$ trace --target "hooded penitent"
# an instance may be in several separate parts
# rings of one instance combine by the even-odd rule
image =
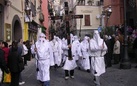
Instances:
[[[107,48],[107,47],[104,41],[102,40],[104,39],[101,39],[98,31],[96,30],[95,30],[93,35],[93,39],[90,40],[90,46],[91,58],[92,56],[91,61],[91,71],[94,76],[99,76],[104,73],[105,73],[105,68],[104,55],[106,54]]]
[[[40,33],[38,37],[38,42],[40,43],[44,43],[46,41],[45,37],[46,37],[44,33]]]
[[[100,37],[98,30],[94,30],[93,38],[96,42],[98,46],[102,45],[102,41],[101,43],[102,39]]]
[[[51,80],[50,79],[50,74],[49,70],[51,63],[51,58],[53,58],[53,52],[51,48],[51,46],[48,40],[45,39],[46,35],[45,37],[45,34],[41,33],[38,35],[38,38],[37,42],[36,42],[34,47],[32,47],[32,51],[35,51],[33,52],[31,53],[36,53],[35,57],[36,59],[36,65],[39,70],[38,72],[37,70],[37,80],[42,81],[43,82]],[[37,51],[36,52],[35,49],[36,47]]]
[[[45,36],[46,38],[45,34],[41,33],[40,33],[38,37],[38,40],[36,44],[38,46],[36,46],[38,49],[38,53],[40,57],[39,58],[43,56],[44,54],[43,50],[46,48],[44,48],[46,45],[46,41]]]

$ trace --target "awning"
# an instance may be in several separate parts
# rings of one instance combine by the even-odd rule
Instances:
[[[33,19],[32,22],[29,23],[29,30],[35,32],[39,31],[38,30],[38,25],[40,24],[36,23]]]
[[[31,23],[37,26],[40,25],[38,23],[33,20],[32,21]]]

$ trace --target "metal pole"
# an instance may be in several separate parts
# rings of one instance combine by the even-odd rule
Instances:
[[[107,27],[108,21],[109,18],[107,17],[106,23],[106,27]]]
[[[123,57],[120,64],[120,68],[123,69],[130,69],[131,67],[131,65],[129,61],[127,49],[128,49],[127,40],[127,30],[126,17],[126,1],[128,0],[123,0],[124,2],[124,44],[122,45],[123,47],[123,52],[124,50],[123,54],[125,54],[121,57]],[[121,53],[122,53],[122,52],[121,51]]]
[[[106,27],[104,31],[104,34],[102,35],[106,35],[107,27],[108,22],[109,18],[107,16],[106,22],[106,26],[104,27]],[[103,38],[104,38],[104,37],[103,36]]]
[[[79,36],[81,39],[81,24],[82,22],[80,18],[80,27]]]

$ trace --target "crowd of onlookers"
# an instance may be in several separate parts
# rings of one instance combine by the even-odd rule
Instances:
[[[115,31],[113,35],[105,35],[104,38],[106,43],[108,47],[108,53],[104,56],[106,56],[106,65],[107,63],[109,67],[110,66],[113,64],[109,63],[113,61],[111,60],[114,60],[114,64],[118,63],[122,60],[124,52],[123,50],[124,48],[124,41],[125,43],[124,39],[125,41],[124,32],[124,27],[125,29],[124,25],[118,25],[120,26],[115,26]],[[126,38],[127,42],[128,52],[128,56],[130,61],[136,61],[137,63],[137,29],[132,28],[131,26],[127,26],[127,32],[126,30],[127,36],[127,40]],[[120,46],[117,46],[117,48],[120,48],[120,51],[116,51],[115,53],[116,45],[119,45],[120,42]],[[115,42],[117,40],[117,44],[114,44]],[[118,55],[114,54],[117,53],[116,52],[120,54]]]
[[[25,83],[22,78],[22,74],[20,73],[23,71],[20,71],[19,66],[18,64],[20,63],[18,59],[18,58],[22,58],[23,62],[23,65],[26,66],[27,66],[27,61],[30,61],[31,59],[31,49],[30,51],[31,46],[31,42],[28,40],[24,42],[23,41],[22,39],[19,39],[19,41],[13,41],[11,45],[8,45],[8,43],[4,41],[0,40],[0,86],[1,86],[1,83],[5,83],[4,79],[5,77],[5,71],[7,75],[8,74],[10,73],[11,78],[10,82],[10,86],[16,86],[21,85]]]

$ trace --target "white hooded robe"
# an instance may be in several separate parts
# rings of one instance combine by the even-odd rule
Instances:
[[[32,53],[33,53],[37,54],[35,55],[36,61],[36,65],[39,69],[39,71],[37,73],[37,80],[39,80],[43,82],[45,81],[49,81],[50,79],[50,74],[49,70],[50,66],[50,58],[54,56],[53,55],[50,43],[49,42],[49,41],[44,38],[45,36],[45,34],[41,33],[40,33],[39,37],[37,42],[36,42],[34,47],[32,47]],[[34,48],[37,48],[37,52],[35,52]]]
[[[83,41],[81,42],[81,46],[82,58],[81,63],[82,69],[86,70],[89,69],[90,69],[90,65],[89,56],[89,42],[88,41],[89,37],[85,36]]]
[[[71,50],[72,50],[72,58],[73,58],[73,60],[70,60],[68,59],[68,50],[69,50],[68,45],[67,45],[67,40],[65,40],[62,42],[62,49],[63,49],[63,53],[65,54],[63,55],[64,57],[63,57],[63,60],[65,62],[63,67],[64,70],[74,70],[77,67],[76,60],[75,60],[75,57],[74,57],[75,53],[73,53],[74,50],[73,47],[71,47]],[[73,46],[73,45],[72,46]]]
[[[105,73],[105,68],[104,55],[106,54],[107,48],[107,47],[104,41],[102,41],[104,40],[100,38],[99,33],[97,30],[95,30],[93,35],[93,39],[90,40],[90,44],[91,58],[91,71],[94,76],[99,76],[104,73]]]

